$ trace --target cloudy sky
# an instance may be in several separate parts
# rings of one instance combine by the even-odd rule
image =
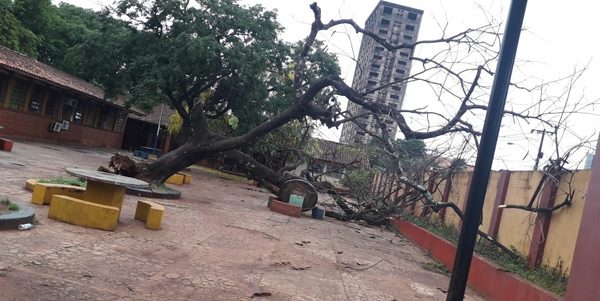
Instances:
[[[547,82],[569,75],[573,70],[587,65],[588,69],[577,83],[571,94],[572,99],[585,99],[588,103],[600,98],[600,63],[594,55],[600,55],[600,39],[595,38],[600,28],[600,19],[596,16],[600,5],[594,1],[578,0],[565,1],[547,0],[543,1],[529,1],[517,57],[518,61],[513,76],[513,81],[525,81],[531,85]],[[485,24],[490,19],[505,21],[510,1],[466,0],[390,0],[400,4],[425,10],[418,39],[435,39],[441,36],[441,27],[446,26],[446,33],[453,33]],[[511,125],[503,128],[497,150],[494,168],[526,169],[532,167],[540,136],[529,133],[531,129],[526,126],[517,131]],[[290,41],[302,40],[309,32],[312,14],[308,6],[314,1],[300,0],[287,1],[275,0],[240,0],[245,4],[260,4],[269,9],[277,9],[279,22],[285,27],[283,38]],[[327,41],[330,50],[338,54],[344,79],[351,83],[355,65],[352,59],[357,54],[361,37],[348,30],[349,35],[341,32],[321,34],[320,38]],[[376,4],[378,0],[327,0],[318,2],[322,10],[324,22],[330,19],[351,18],[362,25]],[[584,115],[575,116],[569,123],[569,131],[562,137],[561,144],[563,148],[576,143],[583,137],[597,137],[600,119],[590,106]],[[405,108],[416,108],[428,101],[429,94],[419,87],[408,86],[405,100]],[[67,0],[72,4],[97,10],[103,5],[111,4],[113,0]],[[325,129],[321,131],[322,137],[332,140],[339,139],[339,131]],[[524,95],[510,90],[507,106],[518,103]],[[546,159],[551,155],[553,146],[549,142],[545,146]],[[562,85],[549,92],[562,96]],[[417,49],[417,54],[427,50]],[[584,151],[578,158],[586,155]]]

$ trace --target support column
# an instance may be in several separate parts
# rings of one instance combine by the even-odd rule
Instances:
[[[88,181],[87,184],[84,199],[87,201],[108,206],[116,207],[121,210],[124,197],[125,189],[124,187],[110,184],[93,181]]]
[[[379,194],[381,194],[384,189],[386,181],[387,181],[387,174],[383,174],[383,172],[380,177],[379,185],[378,185],[376,193]]]
[[[163,149],[163,153],[165,154],[169,152],[172,136],[167,130],[165,137],[165,141]]]
[[[537,267],[541,262],[543,256],[552,214],[552,212],[538,212],[536,217],[529,251],[528,262],[530,267]],[[551,178],[547,178],[546,182],[545,182],[540,195],[539,207],[544,208],[549,208],[553,207],[558,187],[558,183],[553,182]]]
[[[467,207],[468,199],[469,195],[468,192],[470,191],[472,182],[473,180],[473,172],[470,172],[469,178],[466,191],[467,192],[464,197],[464,201],[463,201],[461,209],[463,213],[463,215],[465,214]],[[463,220],[461,219],[459,219],[459,223],[458,227],[461,228],[462,228]]]
[[[435,186],[435,179],[438,175],[438,173],[436,172],[430,172],[429,174],[428,185],[427,189],[429,193],[433,194],[436,187]],[[420,217],[424,217],[428,215],[431,211],[431,207],[429,206],[424,206],[420,214]]]
[[[600,294],[600,285],[598,285],[598,271],[600,271],[600,236],[598,233],[598,218],[600,215],[600,164],[594,160],[584,206],[575,248],[565,297],[564,301],[596,300]],[[596,147],[596,154],[600,154],[600,139]]]
[[[509,185],[511,172],[507,170],[501,170],[500,173],[500,177],[497,184],[497,192],[492,213],[488,230],[488,235],[497,240],[497,237],[502,217],[503,209],[498,207],[505,204],[506,195]]]
[[[378,184],[378,180],[379,180],[380,173],[376,173],[373,175],[373,179],[371,187],[371,192],[374,193],[376,192]]]
[[[448,202],[450,194],[452,190],[452,182],[454,174],[452,173],[451,173],[446,180],[444,189],[442,197],[442,202]],[[443,223],[445,222],[446,212],[447,207],[443,207],[438,213],[440,217],[440,219]]]

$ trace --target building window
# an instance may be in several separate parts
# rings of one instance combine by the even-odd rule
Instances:
[[[400,87],[396,86],[392,86],[392,90],[396,91],[400,91],[402,89]]]
[[[382,19],[380,23],[381,26],[389,26],[390,22],[390,20],[384,19]]]
[[[42,109],[44,97],[45,97],[46,90],[43,86],[35,85],[29,104],[28,111],[34,113],[40,113]]]
[[[416,20],[417,18],[417,14],[415,13],[410,13],[409,11],[408,15],[408,19],[411,20]]]
[[[414,38],[412,36],[408,35],[403,35],[403,38],[406,40],[411,40]]]
[[[376,46],[375,49],[376,52],[380,52],[384,50],[384,48],[380,46]]]
[[[73,116],[73,122],[77,124],[82,124],[84,121],[85,112],[86,112],[88,104],[84,101],[79,101],[77,105],[75,108]]]
[[[108,130],[113,130],[114,128],[117,117],[116,115],[117,115],[116,109],[110,106],[103,106],[101,110],[99,115],[98,120],[96,127],[97,127]]]
[[[330,163],[328,164],[327,165],[327,175],[330,177],[337,179],[341,179],[344,173],[344,170],[343,165],[338,164],[334,163]]]
[[[59,93],[55,91],[51,91],[47,100],[47,101],[44,114],[51,117],[56,118],[58,117],[60,108],[60,102],[61,98]]]
[[[369,75],[369,77],[378,77],[379,74],[376,72],[370,72]]]
[[[389,7],[385,7],[384,5],[383,13],[386,14],[392,14],[393,10],[393,8]]]
[[[380,67],[380,65],[378,64],[372,64],[371,67],[373,69],[379,69]]]
[[[379,32],[381,34],[387,34],[388,32],[388,30],[384,29],[380,29]]]
[[[23,80],[16,79],[15,82],[9,103],[9,107],[13,109],[19,110],[23,110],[25,100],[27,92],[28,86],[28,85],[27,81]]]
[[[4,75],[0,74],[0,105],[4,103],[4,94],[6,91],[6,78]]]
[[[90,103],[87,106],[87,110],[84,116],[83,120],[83,124],[89,126],[94,126],[94,125],[99,108],[98,104]]]
[[[371,87],[376,85],[376,82],[374,81],[370,81],[370,79],[367,83],[367,87]]]
[[[314,160],[309,160],[308,167],[307,165],[307,170],[312,173],[323,173],[324,169],[323,165],[320,164]]]
[[[407,64],[407,62],[405,61],[399,60],[398,63],[399,65],[406,66]]]
[[[408,31],[413,31],[415,30],[415,26],[413,25],[408,24],[405,26],[405,30]]]
[[[400,69],[396,69],[396,73],[401,74],[405,74],[405,70]]]
[[[403,57],[407,57],[410,55],[406,52],[400,52],[400,56]]]
[[[382,56],[378,55],[374,55],[373,58],[375,60],[381,60],[382,58]]]
[[[75,110],[78,102],[76,99],[72,98],[68,98],[63,101],[61,116],[61,120],[66,120],[72,122],[74,121]]]
[[[390,97],[392,99],[398,100],[399,98],[399,96],[395,94],[391,94]]]
[[[126,125],[127,113],[126,111],[121,111],[117,114],[117,118],[115,127],[115,131],[121,133],[124,131]]]

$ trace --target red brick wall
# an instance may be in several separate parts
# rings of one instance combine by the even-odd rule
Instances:
[[[71,124],[68,130],[57,133],[49,131],[49,125],[55,120],[40,115],[14,111],[8,109],[0,108],[0,125],[4,128],[0,130],[0,136],[11,136],[62,143],[82,144],[90,146],[112,148],[120,148],[123,136],[123,134],[105,130],[98,129],[80,125]]]

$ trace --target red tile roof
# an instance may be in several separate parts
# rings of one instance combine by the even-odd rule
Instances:
[[[161,119],[161,125],[165,126],[168,124],[170,116],[175,113],[175,110],[171,109],[169,106],[165,105],[164,110],[162,115],[162,119],[160,118],[161,110],[162,105],[158,105],[153,108],[151,112],[143,113],[145,115],[137,115],[129,114],[129,118],[146,122],[154,124],[158,124]]]
[[[71,75],[12,50],[0,45],[0,66],[9,70],[27,75],[29,77],[37,79],[59,87],[78,92],[90,97],[112,103],[118,106],[123,106],[120,104],[106,100],[103,89],[83,80]]]

